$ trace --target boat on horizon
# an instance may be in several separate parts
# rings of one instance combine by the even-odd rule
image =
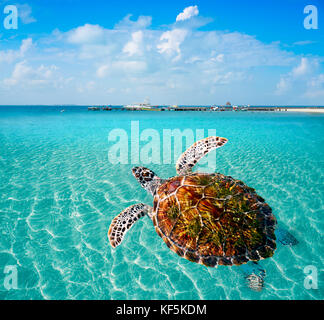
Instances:
[[[147,100],[143,103],[138,103],[130,104],[123,107],[127,110],[142,110],[157,111],[159,110],[159,106],[152,106],[148,100]]]

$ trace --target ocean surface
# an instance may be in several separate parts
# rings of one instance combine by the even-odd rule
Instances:
[[[324,202],[324,114],[255,112],[141,112],[111,111],[89,112],[86,107],[64,107],[65,112],[61,113],[62,107],[2,107],[0,109],[0,299],[324,299],[324,293]],[[280,224],[284,225],[298,240],[299,244],[292,247],[279,245],[273,257],[262,261],[261,265],[266,270],[265,285],[262,291],[256,292],[247,287],[241,266],[209,268],[187,261],[173,253],[156,233],[148,216],[139,220],[127,234],[122,244],[114,250],[108,243],[107,232],[111,220],[127,206],[140,202],[152,204],[152,197],[143,190],[131,174],[131,167],[144,164],[163,178],[176,175],[172,145],[171,164],[162,157],[165,146],[162,138],[164,129],[179,129],[208,136],[208,129],[214,129],[218,135],[229,139],[228,143],[216,151],[216,171],[242,180],[257,191],[271,207]],[[161,154],[154,152],[154,164],[144,157],[146,141],[139,141],[139,162],[131,159],[137,139],[131,131],[132,122],[138,125],[140,134],[148,129],[155,134]],[[110,155],[116,142],[111,141],[113,132],[119,132],[129,140],[128,148],[121,150],[124,164],[112,163]],[[16,266],[18,278],[17,289],[7,289],[4,284],[8,275],[6,266]],[[313,288],[309,288],[306,270],[313,270]]]

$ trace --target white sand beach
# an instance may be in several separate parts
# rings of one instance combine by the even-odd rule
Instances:
[[[281,111],[295,112],[299,112],[314,113],[324,113],[324,108],[289,108],[285,109],[281,109]]]

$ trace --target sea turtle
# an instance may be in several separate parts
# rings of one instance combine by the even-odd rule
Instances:
[[[167,179],[162,179],[149,169],[142,167],[136,167],[131,170],[133,174],[142,187],[154,196],[153,208],[143,203],[135,204],[127,208],[112,220],[108,233],[109,241],[114,248],[121,244],[126,233],[137,220],[145,215],[149,216],[153,223],[158,234],[164,241],[168,247],[180,256],[197,263],[210,267],[221,265],[231,266],[245,264],[250,261],[252,262],[245,266],[244,272],[251,288],[258,290],[262,288],[265,271],[255,263],[259,260],[272,257],[276,248],[276,239],[275,230],[277,222],[269,205],[256,192],[241,181],[219,173],[208,174],[204,173],[193,173],[192,168],[208,152],[227,143],[226,138],[212,136],[198,141],[185,151],[176,163],[177,176]],[[295,244],[297,240],[285,230],[278,233],[280,241],[285,244]]]

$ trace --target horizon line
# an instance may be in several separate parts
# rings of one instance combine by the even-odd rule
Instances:
[[[28,107],[29,106],[40,106],[38,107],[45,106],[72,106],[80,107],[85,106],[83,107],[94,106],[111,106],[115,107],[124,106],[128,104],[0,104],[0,107],[24,106]],[[276,105],[264,104],[266,105],[260,104],[253,104],[249,105],[245,104],[232,104],[229,106],[239,106],[260,107],[313,107],[324,108],[324,105],[308,105],[302,104],[294,105],[274,104]],[[175,104],[178,106],[191,107],[198,106],[224,106],[227,104],[195,104],[191,105],[185,104]],[[166,104],[154,104],[153,106],[172,106],[174,105]]]

